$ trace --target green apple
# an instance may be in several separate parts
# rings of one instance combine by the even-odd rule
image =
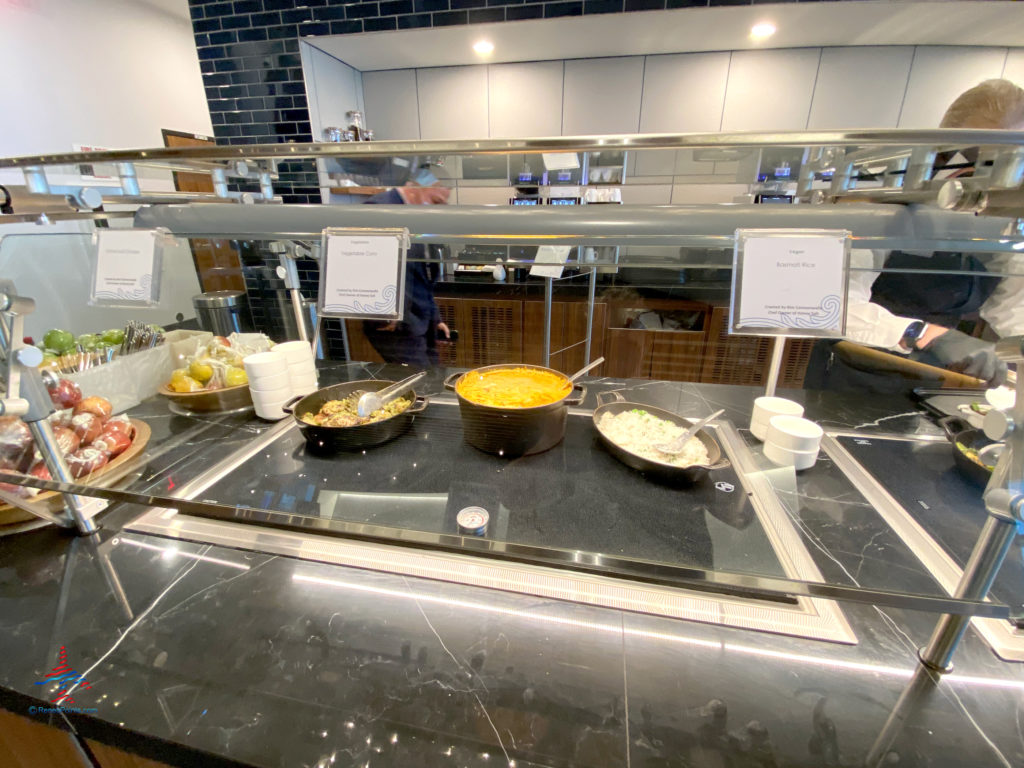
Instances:
[[[67,352],[73,349],[75,344],[75,337],[68,331],[57,329],[51,329],[44,334],[43,341],[46,347],[62,354]]]
[[[110,329],[100,333],[100,340],[111,346],[120,345],[124,342],[124,331],[121,329]]]
[[[100,337],[95,334],[88,333],[79,335],[77,342],[84,350],[90,351],[96,348],[100,341]]]

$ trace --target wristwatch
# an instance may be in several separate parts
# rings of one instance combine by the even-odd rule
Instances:
[[[916,343],[924,334],[927,328],[927,324],[923,321],[919,320],[915,320],[908,325],[903,334],[900,340],[900,346],[909,352],[916,348]]]

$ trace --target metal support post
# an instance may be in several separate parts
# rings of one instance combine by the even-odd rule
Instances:
[[[136,169],[133,163],[117,163],[116,166],[123,195],[128,196],[138,196],[141,194]]]
[[[226,170],[223,168],[216,168],[211,171],[211,177],[214,187],[214,192],[217,197],[225,198],[228,197],[227,180]]]
[[[551,338],[552,306],[553,278],[546,276],[545,281],[544,312],[543,352],[543,363],[544,367],[550,367],[551,347]]]
[[[40,166],[31,166],[24,168],[23,172],[28,192],[35,194],[49,194],[50,191],[44,168]]]
[[[912,150],[904,179],[904,187],[909,190],[920,189],[931,176],[936,157],[936,150],[923,147],[917,147]]]
[[[765,393],[766,396],[774,396],[780,373],[786,338],[781,336],[774,336],[772,339],[771,358]]]
[[[266,200],[272,200],[274,196],[274,190],[270,172],[265,171],[260,173],[259,178],[262,198]]]
[[[591,360],[591,353],[592,337],[594,318],[594,311],[596,288],[596,276],[597,272],[596,267],[591,267],[589,277],[587,319],[588,317],[584,354],[584,365],[589,364]]]

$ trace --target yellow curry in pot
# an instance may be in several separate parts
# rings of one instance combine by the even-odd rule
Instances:
[[[571,392],[572,386],[566,377],[549,372],[530,368],[522,367],[487,371],[472,371],[460,380],[456,388],[459,395],[473,403],[486,406],[502,408],[525,408],[546,405],[559,401]]]

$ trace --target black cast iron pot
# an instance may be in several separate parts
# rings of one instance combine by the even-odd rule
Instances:
[[[457,386],[465,377],[496,370],[527,368],[551,373],[568,381],[568,377],[558,371],[541,366],[520,364],[506,364],[481,367],[465,373],[453,373],[444,380],[445,387],[456,392],[459,404],[464,436],[467,443],[485,452],[509,458],[539,453],[547,450],[558,444],[564,437],[569,407],[581,404],[586,397],[586,386],[577,383],[566,397],[548,404],[525,408],[504,408],[481,405],[465,399],[458,391]],[[578,389],[579,395],[571,396]]]
[[[948,416],[938,420],[939,425],[944,429],[947,437],[952,444],[952,450],[954,461],[961,473],[977,485],[986,486],[993,471],[983,464],[976,462],[964,449],[977,453],[996,443],[985,435],[983,430],[972,427],[968,422],[956,416]],[[986,453],[985,461],[993,466],[997,463],[1003,449],[999,448]]]
[[[396,382],[385,380],[361,380],[332,385],[305,396],[298,396],[285,404],[283,410],[292,415],[310,447],[316,450],[356,450],[375,446],[388,442],[403,433],[410,425],[415,414],[422,412],[427,406],[429,398],[417,395],[414,390],[403,396],[412,402],[408,409],[390,418],[368,424],[346,427],[319,426],[304,422],[300,417],[307,414],[316,414],[327,401],[343,399],[356,391],[378,391]]]

